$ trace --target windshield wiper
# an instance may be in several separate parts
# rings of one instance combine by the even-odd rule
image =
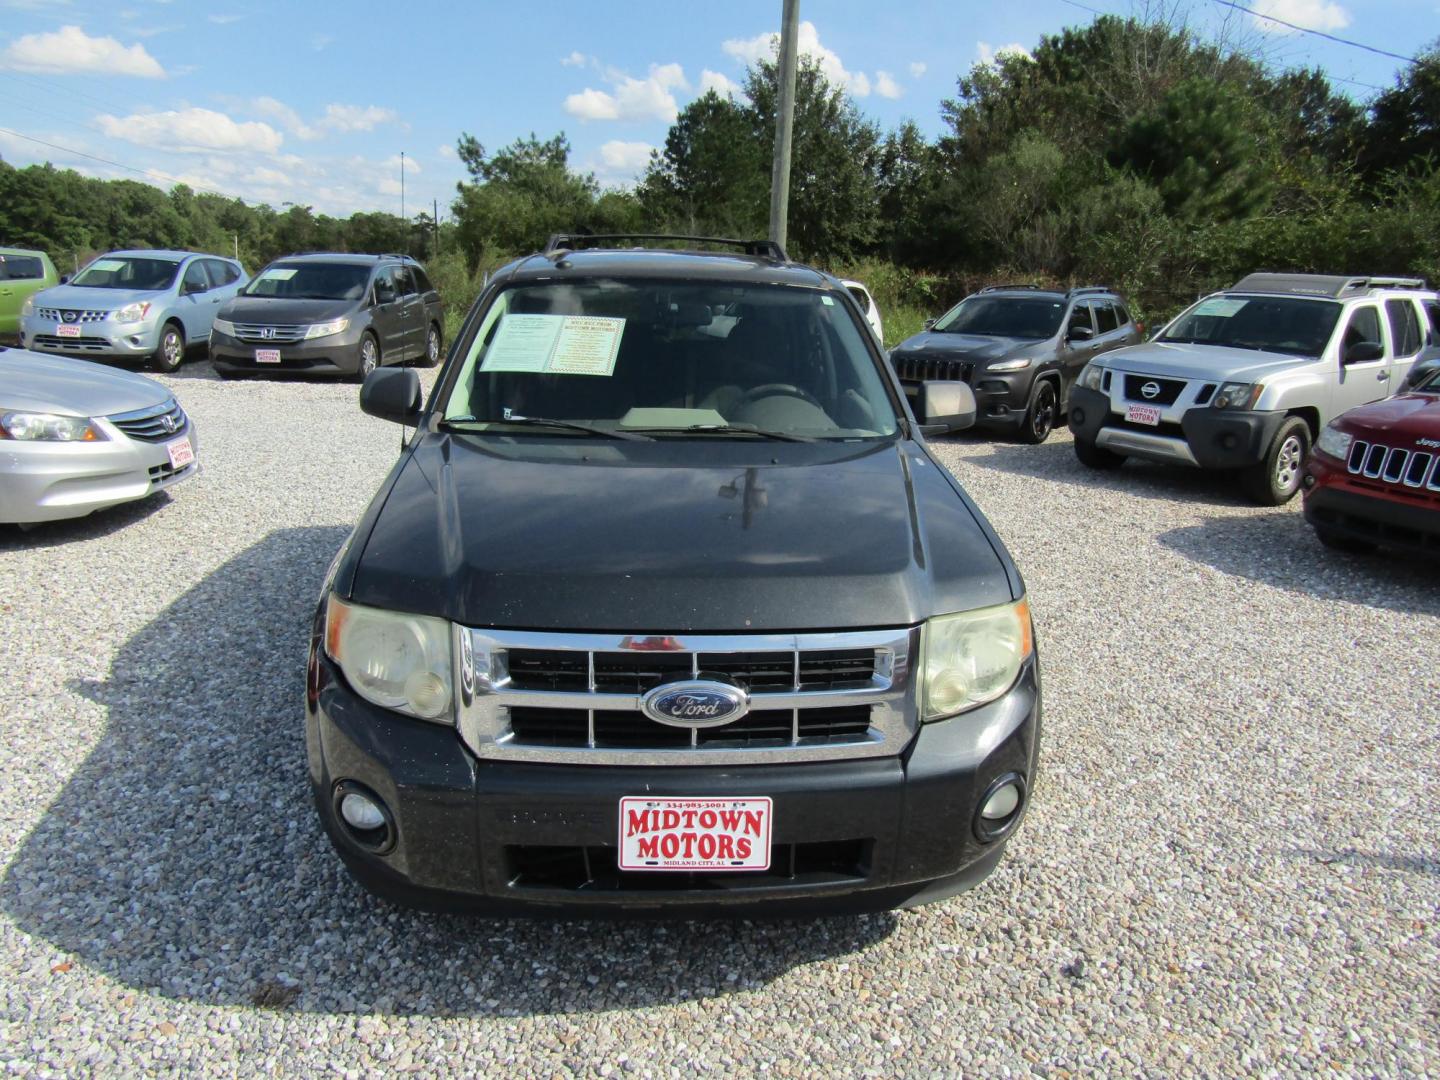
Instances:
[[[626,429],[631,431],[640,430],[653,433],[747,435],[784,441],[811,443],[818,441],[815,437],[765,429],[749,424],[699,424],[695,425],[668,427],[648,427],[641,429]]]
[[[551,427],[578,431],[602,437],[628,441],[653,441],[648,435],[600,427],[573,421],[513,414],[501,420],[488,423]],[[470,416],[464,416],[443,421],[441,427],[452,428],[472,424],[483,423]]]

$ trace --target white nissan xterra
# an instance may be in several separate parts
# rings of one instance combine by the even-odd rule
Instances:
[[[1089,363],[1071,393],[1069,419],[1078,460],[1095,469],[1117,468],[1127,457],[1212,469],[1234,470],[1248,495],[1262,505],[1280,505],[1294,496],[1301,484],[1303,458],[1333,416],[1399,391],[1410,368],[1440,353],[1440,339],[1426,313],[1437,297],[1420,279],[1256,273],[1186,309],[1149,342],[1109,353]]]

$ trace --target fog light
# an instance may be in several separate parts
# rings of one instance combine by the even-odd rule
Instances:
[[[1238,444],[1238,438],[1233,434],[1227,434],[1223,436],[1221,442],[1224,449],[1234,449]]]
[[[385,824],[385,817],[379,806],[367,796],[351,790],[343,796],[340,802],[340,812],[345,821],[354,828],[361,831],[372,831],[382,828]]]
[[[1026,798],[1027,788],[1025,777],[1020,772],[1010,772],[995,778],[982,794],[972,827],[976,838],[982,843],[989,844],[1004,838],[1015,828],[1021,818]]]
[[[1011,815],[1020,803],[1020,792],[1018,786],[1013,781],[1003,785],[988,798],[982,807],[981,812],[982,817],[989,821],[1000,821]]]

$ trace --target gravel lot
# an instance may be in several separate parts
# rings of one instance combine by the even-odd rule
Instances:
[[[1440,568],[1409,569],[1400,558],[1341,558],[1319,547],[1297,509],[1251,509],[1220,479],[1133,463],[1113,476],[1083,473],[1063,432],[1038,448],[966,438],[940,441],[940,453],[988,513],[1027,576],[1045,664],[1047,734],[1038,799],[1001,869],[978,892],[904,915],[773,924],[545,924],[416,915],[373,902],[341,872],[308,802],[301,715],[306,624],[324,568],[397,453],[398,429],[360,414],[352,385],[219,381],[200,361],[168,380],[199,425],[204,473],[166,496],[76,523],[0,534],[0,697],[6,746],[0,766],[0,1063],[16,1074],[568,1075],[729,1073],[1250,1075],[1318,1069],[1358,1074],[1440,1073]]]

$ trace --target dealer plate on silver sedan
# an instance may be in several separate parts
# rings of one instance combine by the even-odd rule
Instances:
[[[1150,426],[1158,426],[1161,421],[1161,410],[1153,406],[1134,404],[1127,405],[1126,417],[1127,421],[1138,423]]]
[[[166,448],[172,469],[177,470],[195,461],[193,447],[188,436],[166,444]]]
[[[773,806],[770,797],[723,798],[624,796],[619,804],[619,869],[627,871],[730,871],[767,870],[770,865]]]

